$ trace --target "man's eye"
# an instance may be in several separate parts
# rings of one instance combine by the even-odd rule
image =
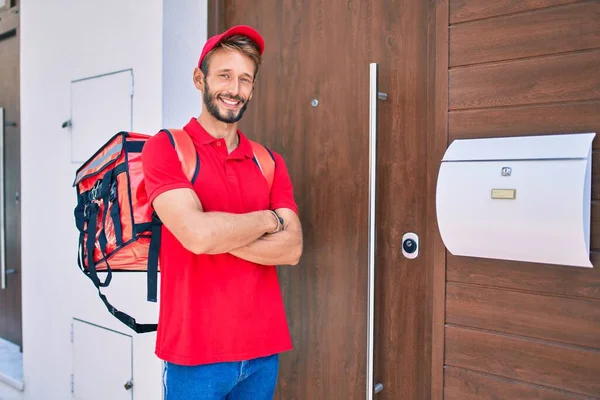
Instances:
[[[225,79],[228,79],[229,77],[229,75],[225,74],[221,74],[220,76]]]
[[[242,81],[245,83],[251,83],[251,80],[247,78],[242,78]]]

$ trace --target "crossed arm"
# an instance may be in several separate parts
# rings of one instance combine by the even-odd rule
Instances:
[[[236,214],[221,212],[204,212],[202,205],[196,194],[191,189],[175,189],[159,194],[153,202],[153,207],[161,220],[186,249],[196,254],[212,254],[229,253],[245,260],[265,265],[296,265],[302,253],[302,236],[301,225],[297,215],[291,210],[282,208],[275,211],[285,220],[284,226],[278,231],[278,222],[271,211],[259,211],[243,214]]]

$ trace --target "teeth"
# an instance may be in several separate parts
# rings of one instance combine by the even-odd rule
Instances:
[[[222,101],[229,105],[236,105],[239,103],[236,101],[228,100],[223,98],[222,97]]]

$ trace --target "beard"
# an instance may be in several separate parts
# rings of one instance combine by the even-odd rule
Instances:
[[[247,100],[238,95],[234,96],[230,95],[219,95],[218,97],[224,98],[229,100],[238,101],[243,105],[238,111],[232,110],[227,110],[222,113],[217,104],[218,98],[211,92],[205,77],[204,79],[205,90],[203,94],[203,100],[208,112],[216,119],[221,122],[227,123],[229,124],[238,122],[242,117],[248,105],[249,100]]]

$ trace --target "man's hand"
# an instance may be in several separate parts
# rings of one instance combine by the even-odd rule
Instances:
[[[153,202],[153,206],[158,216],[165,226],[181,243],[188,250],[196,254],[215,254],[226,253],[238,247],[247,245],[269,232],[275,232],[280,229],[278,218],[270,211],[260,211],[243,214],[235,214],[220,212],[204,212],[200,201],[196,194],[193,190],[185,188],[167,191],[157,196]]]
[[[231,254],[243,259],[249,261],[265,265],[297,265],[302,254],[303,246],[302,230],[300,221],[295,211],[285,208],[275,210],[284,220],[283,230],[277,233],[264,235],[253,242],[230,251]]]

